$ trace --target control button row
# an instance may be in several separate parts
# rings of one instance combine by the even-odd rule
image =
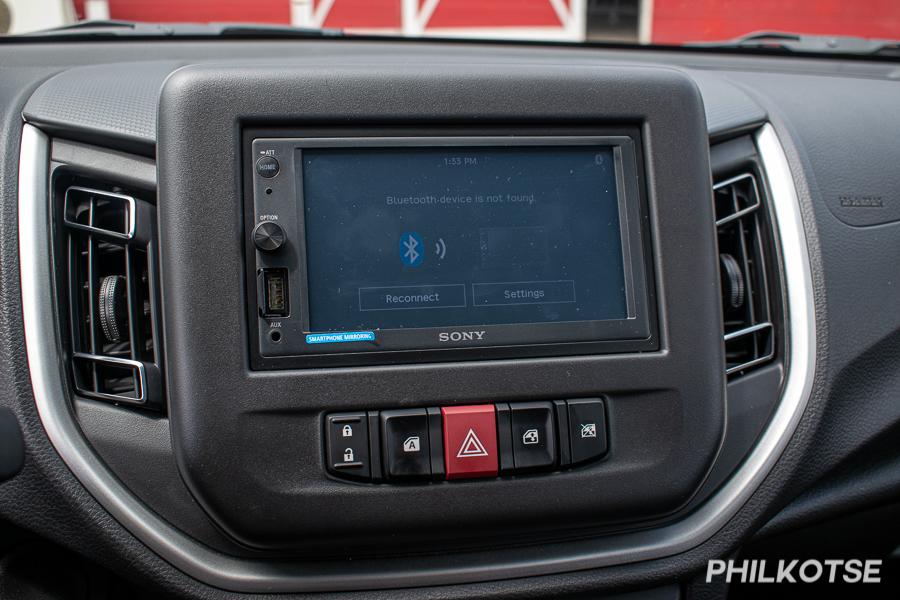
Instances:
[[[596,398],[546,402],[505,403],[433,408],[391,410],[330,414],[326,418],[327,469],[337,476],[361,480],[453,480],[552,470],[595,460],[606,454],[608,448],[604,400]]]

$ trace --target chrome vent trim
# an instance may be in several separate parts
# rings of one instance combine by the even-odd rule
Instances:
[[[759,190],[755,176],[749,173],[744,173],[739,175],[718,183],[713,186],[714,193],[721,189],[733,186],[742,181],[749,180],[753,191],[753,201],[748,205],[744,207],[736,209],[736,211],[716,220],[716,226],[719,227],[730,222],[741,218],[757,210],[761,205]]]
[[[99,234],[123,240],[129,240],[135,236],[136,202],[134,197],[107,191],[79,186],[70,186],[65,192],[63,217],[65,225],[70,228],[79,229],[87,232]],[[92,204],[98,199],[108,202],[121,203],[125,211],[122,232],[87,224],[80,223],[71,217],[74,213],[71,206],[74,202],[71,197],[75,194],[82,194],[92,197]]]
[[[129,371],[131,376],[135,381],[135,396],[126,396],[83,389],[76,384],[79,393],[95,398],[115,402],[122,402],[142,404],[146,403],[148,386],[147,377],[147,370],[143,362],[126,359],[82,353],[73,353],[73,362],[84,361],[91,364],[92,370],[104,365]]]
[[[767,349],[757,357],[752,360],[726,367],[726,375],[728,375],[749,369],[769,361],[774,357],[774,327],[772,323],[768,322],[764,322],[740,330],[725,334],[724,339],[726,346],[731,342],[738,341],[745,337],[752,337],[761,338],[767,341],[756,344]]]

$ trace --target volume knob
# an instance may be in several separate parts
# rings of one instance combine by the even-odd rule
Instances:
[[[277,250],[282,247],[286,239],[285,233],[282,227],[275,222],[265,221],[260,223],[254,228],[252,236],[254,244],[259,251],[268,252],[272,252]]]

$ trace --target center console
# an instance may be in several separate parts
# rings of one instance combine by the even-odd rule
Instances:
[[[650,68],[445,65],[440,78],[428,77],[424,67],[330,68],[288,64],[263,68],[187,67],[172,74],[163,90],[159,115],[159,232],[169,411],[178,469],[196,499],[223,532],[246,547],[300,557],[352,556],[363,561],[434,552],[435,567],[448,568],[490,544],[493,560],[515,560],[524,545],[552,541],[558,553],[677,518],[704,483],[723,439],[725,374],[708,141],[702,102],[693,82],[675,70]]]

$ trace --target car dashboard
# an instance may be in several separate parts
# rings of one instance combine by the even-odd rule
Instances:
[[[358,592],[370,597],[595,597],[680,598],[698,592],[688,584],[709,562],[827,520],[895,504],[900,488],[895,356],[900,350],[895,250],[899,245],[900,71],[889,61],[701,51],[337,38],[316,40],[127,40],[47,44],[33,41],[0,45],[2,302],[0,309],[0,418],[10,432],[0,480],[0,517],[161,592],[193,597]]]

